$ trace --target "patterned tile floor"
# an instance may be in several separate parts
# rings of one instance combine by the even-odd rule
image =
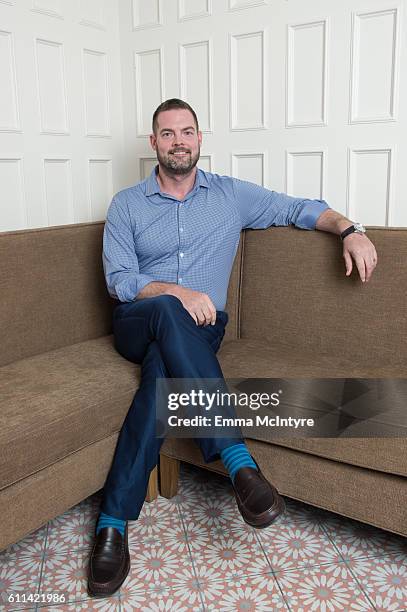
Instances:
[[[139,520],[129,522],[129,544],[132,564],[130,573],[122,587],[112,598],[90,599],[86,591],[87,564],[100,502],[100,492],[72,508],[23,540],[0,553],[0,593],[39,594],[64,593],[67,603],[63,605],[1,603],[0,610],[91,610],[122,612],[135,610],[154,611],[263,611],[290,610],[294,612],[325,612],[377,610],[396,611],[407,610],[407,541],[400,537],[287,499],[287,512],[266,530],[254,530],[243,522],[237,510],[229,480],[198,468],[182,465],[179,495],[170,501],[161,497],[150,504],[145,503]]]

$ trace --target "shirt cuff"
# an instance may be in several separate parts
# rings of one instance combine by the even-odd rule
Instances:
[[[138,274],[130,280],[128,280],[116,287],[117,296],[121,302],[133,302],[139,293],[146,285],[155,280],[155,279],[147,275],[142,274]]]
[[[307,200],[301,211],[295,223],[296,227],[312,230],[315,229],[316,223],[318,218],[324,210],[330,208],[325,200]]]

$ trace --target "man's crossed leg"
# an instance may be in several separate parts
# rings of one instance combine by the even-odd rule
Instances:
[[[198,326],[177,297],[168,294],[117,305],[112,318],[116,350],[127,359],[141,365],[141,381],[120,432],[112,464],[104,486],[101,512],[96,528],[96,537],[89,563],[88,589],[90,594],[97,596],[109,596],[118,589],[128,574],[130,566],[127,538],[127,520],[137,520],[145,499],[150,473],[157,464],[163,438],[156,438],[156,378],[224,378],[216,355],[224,335],[228,317],[226,312],[218,310],[215,325]],[[284,510],[284,502],[273,485],[266,480],[248,451],[242,438],[195,438],[207,463],[221,458],[231,477],[238,507],[245,521],[259,529],[270,525]]]

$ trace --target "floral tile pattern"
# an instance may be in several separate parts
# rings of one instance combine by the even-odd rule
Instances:
[[[193,576],[193,569],[187,546],[183,552],[173,550],[163,542],[163,544],[146,547],[141,544],[131,549],[131,567],[128,578],[125,580],[130,581],[136,585],[142,585],[144,590],[154,590],[159,589],[163,586],[170,587],[177,577],[180,572]]]
[[[87,567],[102,496],[101,490],[0,553],[0,611],[24,610],[73,612],[91,610],[102,612],[129,612],[141,610],[147,612],[271,611],[282,610],[292,612],[407,611],[407,539],[296,501],[286,498],[286,513],[265,530],[256,530],[244,522],[237,508],[229,479],[190,465],[182,464],[178,494],[170,500],[160,497],[153,502],[144,504],[139,519],[128,523],[131,570],[119,591],[109,598],[91,598],[87,592]],[[53,593],[64,594],[65,602],[50,604],[45,597]],[[36,604],[20,596],[31,594],[44,599]],[[14,594],[14,602],[8,602],[4,594]]]
[[[40,555],[44,552],[45,546],[45,540],[47,532],[47,525],[45,525],[36,530],[18,542],[11,545],[2,551],[0,551],[0,565],[10,558],[13,558],[21,556],[27,556]]]
[[[273,570],[288,569],[295,567],[319,565],[325,563],[331,563],[338,560],[338,555],[336,550],[332,543],[323,531],[318,524],[299,522],[298,523],[286,524],[282,523],[273,525],[259,533],[259,537]]]
[[[44,556],[40,589],[40,593],[57,593],[64,594],[67,603],[74,601],[88,598],[87,589],[87,577],[88,551],[76,550],[62,553],[58,553],[51,550],[46,552]]]
[[[228,581],[208,583],[204,591],[204,603],[207,610],[212,612],[218,611],[231,612],[237,610],[246,610],[262,612],[278,610],[288,610],[277,583],[271,572],[257,576],[253,576],[241,578],[236,578]]]
[[[249,542],[247,538],[243,537],[239,538],[234,534],[230,534],[226,537],[222,537],[207,539],[199,553],[192,553],[192,557],[195,568],[211,568],[215,571],[218,580],[226,580],[233,577],[262,573],[270,569],[259,542]]]
[[[155,538],[156,541],[160,541],[168,532],[182,528],[182,521],[180,512],[177,505],[162,497],[158,497],[153,503],[145,503],[138,519],[134,521],[129,521],[128,525],[129,539],[129,543],[134,542],[138,542],[144,538]]]
[[[356,577],[364,586],[365,591],[377,610],[399,611],[407,608],[407,558],[400,561],[397,556],[390,555],[386,555],[382,558],[368,558],[361,560],[353,560],[348,565],[352,572]]]
[[[322,611],[362,611],[374,609],[370,602],[353,577],[350,571],[345,569],[344,564],[339,568],[337,564],[306,568],[299,568],[292,570],[277,572],[276,577],[281,587],[290,608],[297,612]]]
[[[47,547],[48,551],[61,552],[67,552],[72,549],[90,548],[93,542],[97,512],[91,512],[91,506],[83,506],[83,513],[69,511],[54,519],[49,521],[48,528]]]
[[[122,609],[119,596],[114,596],[110,598],[79,600],[69,604],[43,607],[36,608],[41,612],[77,612],[91,610],[102,612],[120,612]]]
[[[33,603],[30,603],[30,597],[34,596],[38,594],[41,568],[41,558],[36,556],[22,556],[7,557],[2,560],[0,566],[0,610],[15,610],[33,607]]]
[[[337,514],[321,521],[321,525],[328,536],[332,538],[343,556],[349,556],[353,558],[375,556],[385,553],[401,553],[407,556],[407,541],[398,536],[357,521],[340,517]]]

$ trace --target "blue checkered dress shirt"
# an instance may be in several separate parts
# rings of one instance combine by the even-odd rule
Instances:
[[[266,189],[256,184],[227,176],[223,176],[198,169],[194,186],[182,201],[160,191],[156,176],[157,165],[149,177],[132,187],[122,190],[114,196],[108,210],[103,239],[103,265],[109,295],[123,302],[132,302],[144,286],[153,281],[174,283],[208,294],[217,310],[224,310],[225,306],[229,279],[242,228],[262,229],[271,226],[285,226],[292,224],[301,229],[315,229],[316,220],[323,211],[330,206],[323,200],[301,199]]]

